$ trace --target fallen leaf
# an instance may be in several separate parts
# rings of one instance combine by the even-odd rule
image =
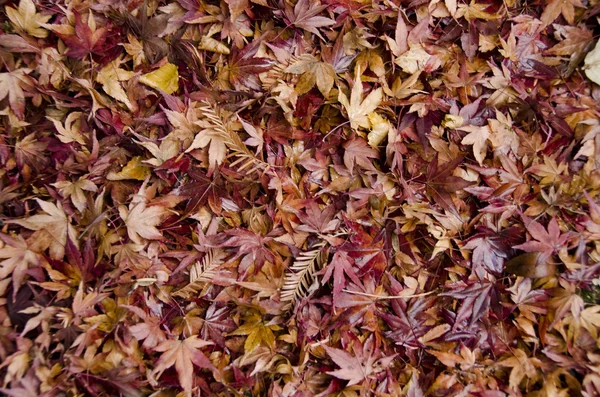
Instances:
[[[361,74],[360,69],[357,69],[353,88],[349,99],[340,89],[338,99],[345,109],[352,128],[356,130],[359,128],[370,128],[370,123],[367,115],[371,113],[378,107],[382,100],[383,96],[383,92],[382,88],[378,88],[369,93],[367,97],[363,99],[363,84],[361,80]]]
[[[139,82],[141,83],[162,91],[169,95],[175,93],[179,88],[179,78],[178,69],[176,65],[169,63],[167,63],[154,71],[140,76]]]

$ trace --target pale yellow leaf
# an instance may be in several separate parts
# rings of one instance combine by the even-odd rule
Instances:
[[[121,171],[117,173],[113,171],[107,175],[107,179],[113,181],[126,180],[130,179],[142,181],[148,177],[150,173],[150,169],[146,166],[142,164],[142,156],[135,156],[123,167]]]
[[[586,76],[595,83],[600,85],[600,39],[596,44],[593,50],[586,55],[584,63],[584,68]]]
[[[46,15],[38,14],[36,11],[35,5],[32,0],[21,0],[17,9],[10,7],[6,7],[5,10],[8,17],[15,28],[37,38],[44,38],[48,36],[48,31],[40,26],[48,22],[52,15]]]
[[[64,257],[66,241],[68,237],[76,246],[78,242],[76,230],[70,223],[66,215],[60,202],[55,204],[37,199],[36,200],[41,208],[46,214],[40,214],[31,216],[22,220],[7,221],[23,226],[28,229],[39,231],[43,230],[45,233],[38,235],[42,241],[37,241],[41,247],[50,247],[50,256],[54,259],[58,260]]]
[[[91,181],[83,177],[74,182],[68,181],[59,181],[53,184],[65,198],[70,198],[75,207],[81,212],[87,207],[87,200],[84,191],[95,192],[97,191],[97,186]]]
[[[223,43],[211,37],[203,36],[201,40],[198,48],[202,50],[213,52],[220,54],[228,55],[230,53],[230,49]]]
[[[120,217],[124,220],[130,239],[137,244],[143,244],[145,239],[154,240],[158,240],[162,239],[162,235],[156,227],[169,215],[169,211],[165,208],[161,206],[150,206],[149,208],[144,200],[135,204],[130,204],[129,209],[122,205],[119,208]]]
[[[347,115],[353,129],[357,129],[361,127],[366,128],[370,128],[370,123],[367,115],[375,111],[383,99],[383,92],[382,87],[374,90],[363,100],[363,89],[361,77],[360,67],[356,72],[356,77],[349,99],[340,89],[338,97],[339,102],[343,105],[346,110]]]
[[[102,85],[104,92],[113,98],[125,104],[128,108],[132,109],[132,105],[126,93],[121,84],[121,81],[126,81],[137,74],[120,68],[120,59],[116,59],[105,66],[98,74],[96,81]]]
[[[473,145],[473,150],[475,158],[481,166],[483,163],[484,158],[485,160],[487,149],[487,141],[490,135],[490,130],[489,126],[477,126],[467,125],[469,126],[464,126],[458,129],[462,130],[470,133],[462,139],[461,143],[464,145]]]
[[[179,87],[179,80],[178,69],[176,65],[169,63],[167,63],[158,69],[152,72],[142,75],[138,81],[143,84],[162,91],[170,95],[177,91]]]
[[[395,62],[403,71],[410,74],[414,74],[418,72],[423,70],[426,63],[431,57],[425,50],[421,44],[412,44],[409,50],[396,59]]]

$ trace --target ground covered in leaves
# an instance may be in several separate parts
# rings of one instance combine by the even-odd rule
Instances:
[[[0,380],[0,392],[12,396],[486,396],[597,396],[600,392],[600,87],[600,47],[594,50],[600,30],[599,0],[391,0],[363,1],[341,0],[112,0],[2,1],[0,16]]]

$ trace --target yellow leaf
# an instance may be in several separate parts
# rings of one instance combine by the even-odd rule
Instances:
[[[59,260],[63,258],[65,251],[65,247],[68,237],[76,246],[78,242],[77,230],[70,224],[69,219],[65,213],[60,201],[55,204],[36,199],[41,209],[45,214],[34,215],[24,219],[11,221],[11,223],[17,224],[31,230],[42,231],[47,232],[38,234],[39,241],[40,245],[50,249],[50,255],[52,259]]]
[[[102,86],[106,94],[119,101],[127,105],[127,107],[131,109],[132,105],[127,95],[120,82],[128,80],[137,74],[120,68],[120,59],[115,59],[103,68],[99,73],[96,79]]]
[[[349,99],[340,89],[338,97],[339,102],[343,105],[346,110],[348,118],[353,129],[358,129],[359,127],[368,128],[371,126],[367,115],[375,111],[383,99],[383,91],[381,87],[373,91],[363,100],[363,88],[361,78],[361,72],[359,67],[356,72],[356,77]]]
[[[17,30],[23,31],[32,36],[39,38],[43,38],[47,37],[48,33],[41,25],[47,23],[52,16],[53,15],[42,15],[37,13],[36,10],[35,5],[32,0],[21,0],[17,9],[10,7],[6,7],[5,11],[10,20]]]
[[[333,87],[335,75],[335,71],[333,67],[327,63],[319,61],[317,58],[309,54],[305,54],[301,56],[285,70],[288,73],[297,74],[301,74],[302,76],[296,85],[296,90],[299,95],[303,94],[309,91],[315,84],[324,97],[327,97]]]
[[[198,48],[202,50],[213,52],[221,54],[228,55],[230,52],[229,48],[221,42],[211,37],[203,36],[201,40]]]
[[[119,172],[111,172],[107,175],[107,179],[113,181],[126,180],[131,179],[143,181],[149,176],[150,172],[149,168],[142,164],[142,156],[136,156],[131,159],[123,169]]]
[[[457,10],[457,1],[455,0],[445,0],[445,4],[451,16],[455,17]]]
[[[81,212],[87,207],[87,200],[84,191],[95,192],[97,191],[97,186],[91,181],[83,177],[74,182],[68,181],[69,180],[55,182],[53,186],[57,187],[64,198],[70,198],[75,207]]]
[[[406,52],[396,59],[395,62],[403,71],[410,74],[414,74],[418,72],[423,70],[426,63],[429,59],[431,57],[419,43],[415,45],[411,45],[410,50]]]
[[[490,130],[489,126],[477,126],[467,125],[469,126],[464,126],[458,129],[462,130],[470,133],[462,139],[461,143],[464,145],[473,145],[473,149],[474,155],[479,164],[482,165],[484,158],[485,160],[487,149],[487,141],[490,136]]]
[[[73,112],[68,115],[65,121],[64,125],[59,121],[52,119],[50,119],[53,123],[58,133],[57,137],[61,142],[66,143],[76,142],[84,145],[85,141],[83,136],[81,133],[81,120],[82,112]]]
[[[369,120],[372,126],[372,130],[368,135],[368,143],[371,147],[376,148],[387,136],[391,126],[388,120],[378,114],[374,112],[368,115]]]
[[[147,74],[143,75],[139,78],[140,83],[144,84],[155,89],[161,90],[167,94],[172,94],[178,90],[179,84],[179,78],[177,66],[171,63],[167,63],[156,70]]]

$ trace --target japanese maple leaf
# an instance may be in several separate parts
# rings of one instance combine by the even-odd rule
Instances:
[[[463,248],[473,250],[473,255],[472,259],[474,272],[482,278],[484,274],[479,270],[481,268],[488,272],[499,274],[504,270],[504,263],[512,246],[520,236],[521,229],[514,227],[509,228],[497,233],[493,230],[484,226],[479,226],[477,234],[470,238],[467,244]]]
[[[336,210],[334,206],[327,206],[322,210],[320,209],[318,204],[310,200],[306,206],[305,214],[301,213],[298,213],[298,217],[302,222],[302,224],[295,229],[295,230],[313,233],[330,233],[335,231],[339,225],[339,220],[335,219],[334,218]]]
[[[214,171],[218,165],[220,165],[225,160],[227,153],[227,148],[226,143],[228,139],[225,132],[219,129],[209,125],[208,126],[203,122],[196,122],[200,126],[206,126],[207,128],[202,129],[195,137],[193,141],[186,151],[188,153],[196,149],[203,148],[210,146],[208,152],[209,170]]]
[[[474,183],[452,175],[454,170],[462,161],[464,157],[460,156],[453,160],[440,166],[438,164],[438,155],[429,163],[427,170],[427,178],[426,183],[428,192],[436,203],[449,212],[457,213],[450,194],[458,191]]]
[[[338,99],[345,109],[352,128],[356,130],[360,127],[367,128],[371,126],[368,115],[376,110],[383,98],[383,92],[382,88],[378,88],[370,93],[367,97],[363,99],[363,87],[361,79],[361,73],[360,68],[357,68],[354,85],[349,98],[340,90],[338,95]]]
[[[63,258],[65,253],[65,247],[68,237],[75,243],[77,240],[77,233],[74,227],[70,223],[68,218],[64,211],[61,203],[54,204],[49,202],[45,202],[36,198],[36,199],[42,210],[47,213],[44,215],[40,214],[32,216],[22,220],[18,220],[8,221],[22,226],[31,230],[42,231],[38,236],[36,243],[45,248],[50,247],[50,258],[58,260]]]
[[[363,285],[353,268],[353,266],[346,252],[342,251],[337,251],[328,265],[322,281],[325,284],[333,275],[333,301],[334,305],[337,305],[342,291],[346,284],[346,275],[357,285]]]
[[[458,128],[459,130],[468,132],[469,134],[464,137],[461,142],[464,145],[473,145],[473,150],[474,156],[477,161],[480,165],[483,165],[483,160],[485,159],[487,151],[487,141],[490,136],[491,131],[488,125],[482,126],[476,126],[471,125]]]
[[[554,252],[558,252],[567,242],[571,236],[570,232],[562,234],[557,221],[554,217],[549,222],[547,231],[541,224],[536,221],[531,219],[523,214],[523,220],[528,232],[534,240],[530,240],[522,244],[513,247],[528,252],[539,252],[544,259],[548,259]]]
[[[353,345],[355,356],[353,356],[347,351],[323,345],[323,347],[331,358],[340,368],[338,370],[326,372],[339,379],[348,380],[347,386],[356,385],[373,374],[383,371],[391,362],[396,355],[382,358],[378,358],[378,354],[370,354],[367,356],[365,355],[369,350],[360,346]]]
[[[344,154],[343,156],[344,164],[351,173],[354,173],[355,166],[358,166],[364,169],[374,171],[375,168],[371,159],[379,158],[378,152],[367,144],[367,143],[363,138],[355,137],[344,144]]]
[[[545,7],[540,19],[543,23],[544,27],[549,25],[561,14],[561,12],[568,24],[573,25],[575,21],[575,7],[583,8],[587,7],[579,0],[551,0]]]
[[[199,349],[212,344],[212,342],[204,341],[195,335],[183,340],[167,340],[158,345],[154,350],[162,353],[150,375],[152,379],[160,377],[164,371],[174,365],[177,372],[179,381],[187,396],[192,396],[194,370],[192,365],[217,371],[210,361]]]
[[[128,327],[128,329],[132,336],[139,341],[144,340],[142,346],[145,348],[155,348],[159,343],[163,343],[166,339],[165,333],[161,327],[161,319],[153,315],[148,314],[143,310],[136,306],[124,305],[122,307],[127,308],[138,316],[143,321]]]
[[[505,359],[498,362],[498,365],[510,368],[512,368],[509,378],[509,385],[512,390],[517,391],[522,380],[526,377],[532,379],[537,379],[537,371],[536,367],[541,367],[543,364],[541,360],[527,353],[519,348],[511,349],[513,356]]]
[[[225,341],[226,343],[225,335],[235,329],[235,324],[232,318],[230,306],[222,306],[217,302],[213,302],[206,311],[200,332],[201,336],[206,339],[214,341],[216,345],[225,348]]]
[[[297,94],[301,95],[309,91],[315,84],[324,97],[327,97],[333,87],[336,74],[334,68],[329,64],[320,60],[309,54],[302,54],[297,60],[287,67],[285,71],[293,74],[302,75],[298,81],[295,88]]]
[[[124,222],[127,227],[128,234],[131,240],[137,244],[144,244],[144,239],[157,240],[162,239],[162,235],[156,227],[171,213],[165,207],[157,205],[153,206],[147,206],[147,199],[140,193],[145,189],[142,187],[139,194],[130,204],[128,208],[123,205],[119,206],[119,213]]]
[[[20,235],[16,238],[0,233],[0,240],[6,244],[0,250],[0,259],[4,259],[0,264],[0,279],[4,279],[10,276],[12,277],[13,291],[13,300],[16,299],[17,292],[22,284],[30,265],[36,265],[39,260],[39,255],[35,252],[29,249],[27,242]]]
[[[76,11],[74,11],[75,19],[75,29],[74,34],[70,34],[68,35],[57,33],[69,48],[67,55],[79,59],[84,59],[91,54],[102,54],[105,43],[107,38],[108,28],[104,27],[97,28],[92,13],[89,14],[88,23],[83,22],[80,14]]]
[[[125,70],[120,67],[121,61],[120,59],[115,59],[109,63],[103,68],[101,69],[96,78],[98,83],[102,84],[102,87],[106,94],[123,103],[129,108],[131,109],[133,105],[130,100],[121,83],[130,79],[137,74],[136,73]]]
[[[439,296],[449,296],[458,300],[462,300],[462,304],[456,315],[454,322],[453,331],[455,331],[464,320],[470,319],[470,327],[487,313],[492,301],[492,296],[497,297],[495,286],[489,282],[477,282],[466,284],[462,282],[458,282],[449,286],[453,291],[443,293]]]
[[[198,209],[208,203],[213,212],[220,215],[221,209],[222,199],[228,199],[229,195],[225,188],[220,174],[215,174],[211,180],[204,172],[198,169],[190,169],[188,175],[192,181],[182,185],[179,189],[175,190],[174,194],[182,196],[189,199],[185,212],[192,212]]]
[[[72,202],[79,211],[83,213],[84,210],[87,206],[87,199],[83,190],[90,192],[97,192],[97,186],[91,181],[83,177],[74,182],[68,181],[59,181],[53,184],[53,186],[57,187],[64,198],[70,198]]]
[[[239,271],[244,272],[249,268],[251,264],[254,264],[256,271],[259,271],[267,260],[273,263],[274,259],[274,255],[267,245],[274,238],[267,236],[262,236],[249,230],[238,228],[239,229],[230,230],[226,233],[230,236],[223,244],[223,246],[232,247],[238,247],[238,256],[243,256],[239,266]]]
[[[246,318],[244,324],[242,325],[228,335],[247,335],[244,345],[245,353],[250,353],[260,346],[265,345],[271,350],[275,350],[276,338],[273,331],[281,330],[281,327],[273,322],[265,322],[258,312],[254,312]]]
[[[422,343],[419,339],[421,336],[425,335],[429,328],[426,323],[428,317],[427,312],[434,304],[436,300],[429,298],[422,297],[413,299],[409,302],[399,299],[392,300],[391,305],[391,313],[385,312],[380,313],[380,317],[388,324],[390,330],[385,334],[398,345],[414,348],[422,347]]]
[[[12,7],[6,7],[5,11],[10,20],[17,30],[21,31],[38,38],[46,38],[48,35],[48,31],[40,26],[48,22],[52,15],[44,15],[36,13],[36,7],[32,0],[20,0],[18,8],[16,9]]]
[[[316,5],[320,3],[317,0],[311,3],[307,0],[299,0],[296,4],[293,10],[286,4],[285,14],[291,25],[303,29],[316,35],[323,40],[325,40],[317,28],[328,26],[335,24],[335,21],[329,18],[317,15],[329,6],[325,5]]]
[[[262,57],[256,57],[259,47],[260,40],[255,40],[240,50],[234,48],[225,67],[229,70],[229,81],[235,89],[243,91],[261,91],[261,83],[258,77],[258,74],[268,71],[274,63],[272,60]]]
[[[22,68],[10,72],[0,73],[0,101],[8,96],[10,107],[15,114],[19,119],[23,119],[25,107],[25,98],[24,89],[26,90],[33,89],[34,86],[32,78],[27,75],[33,70],[30,69]]]

